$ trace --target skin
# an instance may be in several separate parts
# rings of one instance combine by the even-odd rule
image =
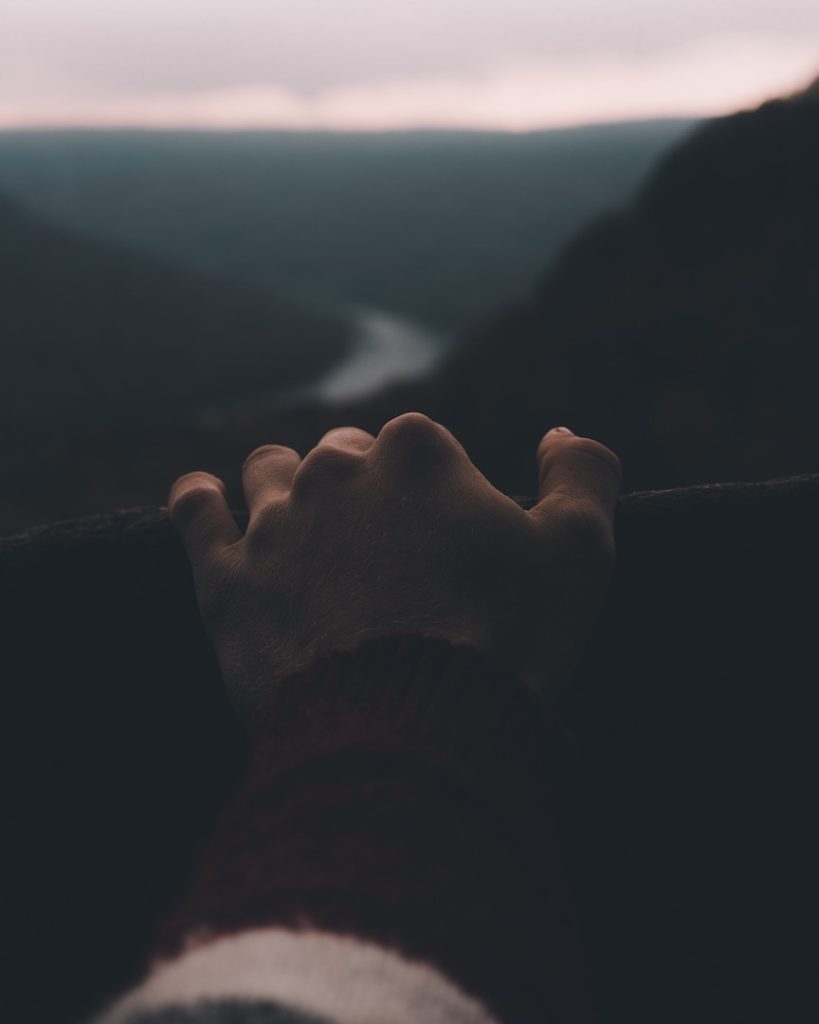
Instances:
[[[168,510],[190,559],[203,620],[218,657],[227,692],[249,730],[262,720],[276,682],[301,670],[324,652],[355,647],[364,639],[384,633],[423,633],[478,648],[550,698],[567,685],[606,589],[614,561],[612,522],[622,475],[617,457],[601,444],[560,427],[549,431],[538,445],[539,499],[528,512],[488,483],[450,431],[419,413],[407,413],[386,423],[377,437],[351,426],[332,430],[302,459],[295,450],[272,444],[255,449],[244,463],[242,478],[251,518],[243,536],[227,506],[223,481],[205,472],[188,473],[172,485]]]

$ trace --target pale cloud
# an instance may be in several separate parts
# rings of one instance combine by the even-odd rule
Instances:
[[[774,39],[766,35],[731,35],[694,41],[676,48],[636,57],[602,53],[550,59],[519,58],[502,60],[489,70],[455,75],[436,74],[408,75],[362,84],[331,87],[307,95],[279,84],[158,93],[108,94],[70,87],[69,82],[34,96],[24,92],[0,101],[0,127],[69,126],[137,126],[171,128],[237,128],[371,130],[428,127],[456,127],[518,131],[590,122],[677,115],[715,115],[756,104],[769,97],[794,91],[819,73],[819,34]]]
[[[618,0],[0,0],[0,94],[45,94],[60,80],[69,90],[82,87],[113,95],[163,94],[244,87],[273,82],[300,95],[399,78],[478,75],[491,72],[503,60],[568,60],[602,53],[630,58],[659,53],[703,39],[747,33],[771,37],[799,38],[819,34],[819,4],[814,0]]]

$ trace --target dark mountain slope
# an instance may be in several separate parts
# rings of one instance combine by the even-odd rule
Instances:
[[[819,245],[819,94],[814,90],[704,125],[664,159],[630,208],[599,219],[576,238],[528,298],[478,325],[434,376],[363,401],[334,406],[302,405],[274,413],[260,408],[208,425],[154,434],[131,432],[86,446],[79,457],[67,451],[46,466],[27,465],[1,483],[18,505],[5,513],[6,530],[29,522],[147,500],[161,501],[172,476],[195,466],[210,468],[236,485],[242,457],[258,443],[274,441],[307,450],[328,427],[348,422],[377,430],[388,417],[415,407],[443,421],[460,437],[475,461],[497,485],[513,495],[531,492],[536,442],[546,428],[560,422],[604,440],[624,458],[627,487],[651,488],[724,479],[752,480],[819,469]]]
[[[528,301],[475,332],[449,362],[436,385],[436,408],[465,434],[490,472],[514,487],[525,468],[509,462],[515,451],[528,453],[544,426],[563,419],[579,431],[599,435],[623,455],[629,482],[636,486],[659,486],[720,479],[751,479],[819,468],[819,188],[819,95],[814,91],[708,124],[665,157],[631,209],[599,220],[564,250],[561,260]]]
[[[345,323],[273,300],[259,291],[149,259],[51,227],[0,197],[0,461],[52,437],[84,429],[100,430],[128,422],[150,425],[165,420],[187,418],[197,410],[277,392],[312,378],[344,354],[349,340]]]

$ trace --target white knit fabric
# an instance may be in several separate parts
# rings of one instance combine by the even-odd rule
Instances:
[[[158,965],[145,981],[97,1018],[96,1024],[125,1024],[134,1013],[174,1006],[188,1006],[200,1000],[239,999],[271,1002],[343,1024],[499,1024],[483,1005],[460,990],[438,970],[372,944],[350,938],[313,931],[297,932],[275,928],[254,930],[213,940],[182,954],[177,959]]]

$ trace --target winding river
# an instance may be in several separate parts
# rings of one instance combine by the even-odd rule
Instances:
[[[388,383],[422,374],[434,364],[445,349],[445,341],[442,337],[419,325],[390,313],[365,307],[356,307],[352,312],[358,324],[359,338],[352,352],[342,363],[331,370],[310,389],[312,394],[330,401],[359,397],[377,390]]]

